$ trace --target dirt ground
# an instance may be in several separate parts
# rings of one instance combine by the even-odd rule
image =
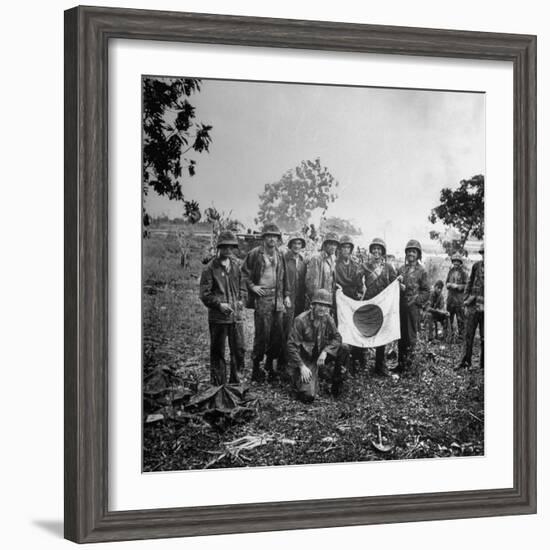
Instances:
[[[184,413],[184,399],[209,387],[209,344],[207,311],[198,298],[199,277],[203,266],[201,261],[209,239],[204,236],[193,237],[186,269],[180,265],[180,250],[175,234],[152,234],[143,244],[143,372],[145,381],[156,377],[165,381],[168,389],[159,401],[144,397],[143,420],[143,471],[157,471],[252,466],[265,466],[479,455],[484,454],[484,372],[478,367],[479,343],[476,337],[472,369],[464,372],[453,369],[459,358],[461,346],[457,343],[427,342],[423,332],[418,345],[414,376],[381,379],[372,375],[374,356],[370,355],[367,370],[348,377],[343,394],[335,400],[326,391],[310,406],[294,400],[290,387],[283,383],[248,384],[253,333],[252,311],[248,311],[245,327],[247,347],[245,382],[255,402],[254,415],[223,429],[215,429],[202,415]],[[427,260],[427,268],[432,282],[444,275],[442,262]],[[395,365],[395,357],[387,361],[390,368]]]

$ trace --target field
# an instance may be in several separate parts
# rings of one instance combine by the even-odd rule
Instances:
[[[143,243],[143,364],[144,386],[148,392],[144,400],[144,442],[143,471],[157,471],[248,466],[264,466],[480,455],[484,453],[484,377],[478,366],[479,344],[476,338],[472,370],[464,372],[453,369],[460,354],[460,344],[439,341],[428,343],[422,331],[413,376],[380,379],[371,374],[374,357],[369,358],[368,370],[348,377],[343,394],[335,400],[326,392],[310,406],[295,400],[288,386],[281,382],[249,386],[255,412],[221,428],[209,422],[205,415],[189,413],[185,406],[189,398],[209,387],[209,336],[206,309],[198,298],[199,277],[203,266],[201,261],[210,240],[205,236],[193,236],[185,269],[180,264],[180,248],[174,233],[154,233]],[[426,259],[426,266],[432,283],[445,275],[447,264],[440,258]],[[247,311],[245,330],[247,343],[246,382],[249,377],[253,330],[252,311]],[[394,354],[390,354],[389,367],[395,366]]]

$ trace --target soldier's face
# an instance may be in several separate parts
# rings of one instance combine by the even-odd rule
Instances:
[[[325,317],[329,314],[330,308],[328,305],[316,303],[317,304],[313,304],[313,313],[316,318],[320,318]]]
[[[294,253],[298,253],[302,248],[302,244],[301,241],[297,240],[293,240],[290,247]]]
[[[351,254],[352,248],[350,245],[346,244],[340,247],[340,252],[343,258],[347,259],[349,258]]]
[[[412,249],[412,248],[407,250],[406,254],[408,262],[411,263],[415,262],[418,258],[418,252],[416,249]]]
[[[228,245],[223,245],[218,248],[220,257],[223,259],[227,258],[231,256],[233,251],[233,247]]]
[[[373,245],[371,248],[371,252],[373,256],[377,259],[381,258],[382,256],[383,250],[381,246],[377,245]]]
[[[456,260],[452,261],[452,263],[453,267],[458,268],[461,264],[462,263],[458,260]]]
[[[264,242],[266,246],[266,247],[271,249],[275,247],[277,243],[278,239],[278,236],[270,234],[266,234],[264,238]]]
[[[439,295],[442,291],[442,287],[439,286],[435,286],[434,289],[436,295]]]
[[[330,242],[325,243],[325,249],[326,253],[330,255],[334,255],[339,244],[332,242],[328,241]]]

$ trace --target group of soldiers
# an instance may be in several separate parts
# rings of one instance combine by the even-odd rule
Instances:
[[[338,288],[348,297],[357,300],[370,300],[395,280],[400,284],[400,321],[401,337],[398,343],[398,362],[392,373],[403,374],[411,369],[421,317],[425,314],[431,337],[440,322],[446,331],[455,318],[463,341],[463,352],[459,367],[470,367],[475,330],[479,327],[482,348],[481,363],[483,367],[483,316],[484,272],[483,261],[475,263],[469,278],[465,272],[462,257],[455,255],[447,279],[447,310],[443,306],[442,290],[444,282],[438,281],[430,291],[426,269],[421,265],[422,247],[418,241],[410,239],[405,248],[405,264],[397,270],[386,259],[386,243],[378,237],[370,242],[368,262],[360,262],[353,256],[354,242],[350,237],[327,233],[322,240],[321,250],[306,261],[304,254],[306,243],[302,235],[292,235],[286,244],[286,250],[281,250],[282,234],[276,224],[265,224],[262,234],[262,243],[248,252],[243,261],[233,253],[238,246],[237,237],[229,230],[219,234],[216,256],[204,267],[200,282],[200,297],[209,312],[211,384],[218,385],[227,383],[227,365],[225,359],[225,342],[228,341],[230,354],[229,383],[240,383],[245,368],[244,307],[254,308],[254,337],[251,380],[258,383],[279,378],[290,379],[299,399],[310,403],[319,392],[320,379],[328,380],[333,396],[340,394],[347,370],[354,372],[356,367],[366,368],[365,350],[344,344],[338,329],[335,311],[335,293]],[[383,377],[391,375],[386,363],[385,345],[375,349],[374,373]]]

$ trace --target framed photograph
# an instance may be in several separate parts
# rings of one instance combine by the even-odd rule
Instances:
[[[77,543],[536,513],[536,40],[535,36],[77,6],[65,12],[65,537]]]

